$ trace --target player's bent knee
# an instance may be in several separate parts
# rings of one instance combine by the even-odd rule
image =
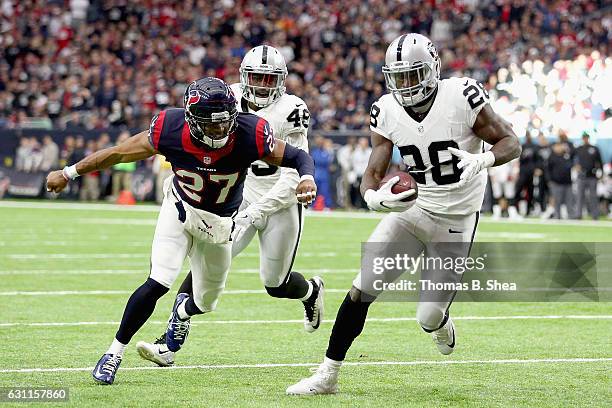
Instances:
[[[274,276],[270,275],[271,276],[266,276],[261,279],[263,284],[266,289],[271,288],[277,288],[281,286],[286,285],[286,278],[281,276],[285,274],[278,274]]]
[[[416,319],[417,321],[425,331],[432,331],[436,330],[441,327],[445,318],[445,313],[444,311],[434,307],[418,307],[417,310]]]
[[[352,286],[349,292],[350,297],[351,301],[356,302],[360,301],[361,297],[361,291],[357,288],[354,286]]]
[[[159,298],[166,294],[169,290],[169,287],[167,287],[161,283],[150,277],[149,277],[145,283],[141,286],[146,290],[147,294],[155,297]]]
[[[357,303],[357,302],[364,303],[371,303],[375,301],[376,300],[376,296],[363,292],[361,290],[354,286],[352,286],[349,292],[349,294],[351,301]]]
[[[161,267],[156,265],[152,265],[150,273],[149,278],[169,289],[172,285],[176,279],[180,271],[177,272],[168,268]]]
[[[194,287],[194,293],[193,300],[196,307],[203,313],[207,313],[211,312],[215,310],[220,296],[224,289],[224,285],[220,284],[219,286],[212,287],[208,287],[202,290]]]
[[[194,303],[201,313],[208,313],[212,312],[216,309],[217,303],[217,299],[213,300],[214,301],[207,300],[202,297],[194,297]]]
[[[149,280],[151,280],[160,285],[168,289],[172,286],[173,281],[172,283],[169,279],[167,279],[162,275],[157,275],[153,273],[151,273],[149,277]]]

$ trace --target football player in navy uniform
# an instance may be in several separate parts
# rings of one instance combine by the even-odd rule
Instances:
[[[300,300],[304,309],[303,328],[311,334],[320,327],[324,309],[324,283],[322,277],[316,276],[307,280],[302,274],[292,270],[304,226],[304,215],[301,205],[296,201],[295,189],[299,182],[299,175],[294,169],[271,166],[264,162],[258,161],[252,164],[246,176],[241,207],[235,218],[236,225],[232,235],[232,257],[236,256],[244,250],[257,234],[259,247],[259,275],[266,292],[274,298]],[[308,131],[310,114],[306,103],[300,98],[286,92],[285,82],[288,72],[285,60],[279,50],[269,45],[260,45],[246,52],[240,67],[240,82],[230,86],[239,102],[238,111],[252,113],[267,120],[273,130],[274,137],[308,152]],[[166,343],[165,332],[153,342],[140,341],[135,344],[140,356],[161,366],[173,365],[180,346],[174,342]],[[191,274],[187,274],[176,296],[191,292]]]
[[[95,380],[105,384],[112,384],[121,362],[123,353],[130,340],[151,315],[158,300],[168,291],[180,272],[185,258],[189,259],[193,283],[193,296],[184,294],[176,299],[166,335],[167,341],[182,345],[188,329],[190,316],[213,311],[224,287],[231,260],[231,234],[234,224],[232,217],[241,204],[243,185],[247,171],[253,161],[262,160],[272,165],[295,168],[301,177],[296,190],[297,200],[306,205],[313,201],[316,194],[316,187],[313,180],[314,164],[311,157],[304,151],[274,138],[270,125],[265,119],[249,113],[239,113],[236,106],[237,102],[229,86],[218,78],[204,78],[189,84],[184,97],[184,109],[172,108],[163,111],[153,118],[150,129],[134,136],[119,145],[93,153],[74,165],[50,173],[47,178],[47,190],[58,193],[64,189],[70,180],[87,173],[107,168],[118,163],[135,162],[161,153],[172,164],[173,176],[167,179],[164,188],[164,198],[160,211],[153,240],[149,277],[129,298],[117,333],[107,352],[101,357],[92,373]]]

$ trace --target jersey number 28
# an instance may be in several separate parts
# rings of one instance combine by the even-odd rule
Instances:
[[[432,142],[428,147],[427,151],[431,165],[431,172],[433,181],[439,185],[444,185],[456,183],[460,180],[461,171],[458,167],[459,159],[448,151],[448,147],[459,148],[458,144],[454,141],[449,140],[445,141],[440,141]],[[426,184],[426,173],[427,169],[420,151],[418,147],[414,145],[400,146],[399,149],[405,163],[410,167],[409,171],[417,183],[422,184]],[[445,152],[445,157],[441,157],[441,152]]]

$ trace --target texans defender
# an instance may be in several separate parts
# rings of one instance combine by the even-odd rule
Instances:
[[[473,79],[465,78],[440,79],[440,62],[436,49],[430,40],[420,34],[405,34],[393,41],[386,51],[385,64],[382,69],[389,92],[371,106],[370,125],[373,149],[361,186],[364,199],[372,210],[394,213],[384,217],[368,239],[370,243],[382,243],[381,252],[398,244],[409,257],[416,257],[423,253],[427,257],[443,259],[467,256],[475,233],[486,184],[486,168],[506,163],[520,155],[520,144],[510,125],[491,109],[487,91]],[[314,375],[287,388],[287,394],[336,394],[338,373],[349,347],[362,330],[370,304],[381,293],[373,283],[379,277],[372,273],[371,267],[362,262],[362,269],[340,307],[331,335],[325,359]],[[416,319],[424,331],[430,333],[440,352],[446,355],[454,351],[455,343],[455,328],[448,310],[457,291],[439,292],[434,298],[424,297],[420,291]],[[379,188],[379,183],[384,177],[390,161],[394,144],[398,147],[418,186],[418,199],[406,202],[402,200],[414,194],[414,189],[393,195],[390,188],[400,179],[396,176]],[[439,282],[456,282],[460,275],[453,270],[438,269],[429,277]],[[383,275],[386,282],[397,280],[400,271]],[[494,146],[483,154],[483,141]]]
[[[299,175],[294,169],[277,167],[260,160],[252,164],[247,173],[241,210],[235,218],[236,227],[232,236],[232,257],[238,255],[251,241],[257,232],[259,237],[260,255],[260,277],[268,294],[273,297],[302,300],[304,308],[304,327],[307,332],[313,332],[319,327],[323,312],[323,300],[324,288],[322,279],[317,276],[307,281],[299,272],[291,271],[297,251],[304,222],[302,206],[296,202],[295,189],[299,182]],[[308,148],[307,134],[310,116],[305,102],[299,97],[285,93],[286,63],[280,52],[274,47],[265,45],[255,47],[246,53],[240,67],[241,82],[230,86],[238,102],[238,111],[253,113],[267,120],[276,138],[307,152]],[[175,355],[182,345],[172,339],[167,343],[165,333],[152,343],[140,341],[136,347],[142,357],[162,366],[174,365]],[[179,289],[177,297],[192,290],[191,273],[189,273]],[[187,334],[189,327],[186,323],[183,329]]]
[[[307,153],[274,138],[270,126],[266,120],[255,115],[237,112],[235,97],[226,83],[216,78],[204,78],[190,84],[185,92],[184,109],[168,109],[153,118],[149,131],[137,134],[118,146],[102,150],[86,157],[75,165],[50,173],[47,179],[48,191],[60,192],[71,179],[86,173],[106,168],[118,163],[141,160],[161,153],[172,165],[174,175],[165,182],[165,197],[162,204],[152,245],[151,268],[147,281],[134,292],[127,303],[119,329],[109,349],[100,359],[93,371],[94,380],[112,385],[127,344],[153,312],[156,302],[167,292],[181,270],[185,257],[189,258],[193,278],[193,296],[184,295],[176,299],[166,337],[178,340],[185,322],[195,315],[213,311],[224,287],[231,260],[231,234],[234,224],[232,215],[240,206],[244,181],[248,167],[255,161],[261,159],[272,165],[292,167],[298,170],[301,180],[296,190],[297,199],[305,204],[311,202],[316,192],[313,177],[314,163]]]

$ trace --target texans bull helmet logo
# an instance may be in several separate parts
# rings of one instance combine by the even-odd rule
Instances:
[[[193,92],[190,92],[189,96],[185,104],[185,109],[189,111],[190,111],[191,104],[192,105],[196,104],[200,101],[201,97],[200,93],[196,91],[191,91]]]

